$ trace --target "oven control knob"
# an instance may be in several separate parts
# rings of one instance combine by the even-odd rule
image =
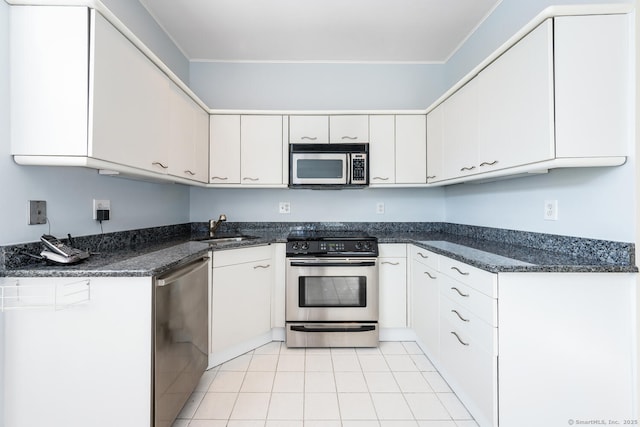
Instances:
[[[361,248],[366,251],[370,251],[372,249],[371,244],[370,242],[364,242],[361,244]]]
[[[306,250],[310,247],[309,246],[308,242],[294,242],[292,245],[293,250],[298,251],[302,250]]]

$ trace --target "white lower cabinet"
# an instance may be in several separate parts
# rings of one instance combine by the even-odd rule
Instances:
[[[411,295],[411,325],[415,332],[419,345],[434,364],[440,359],[439,310],[438,282],[440,277],[438,270],[439,255],[418,247],[410,245]]]
[[[637,420],[635,369],[635,273],[491,273],[411,245],[411,289],[412,325],[419,344],[480,427],[529,427],[562,425],[573,422],[595,420]]]
[[[212,366],[235,357],[271,340],[271,293],[274,286],[275,274],[273,246],[263,246],[216,251],[213,254],[211,317],[210,362]]]
[[[109,427],[116,426],[131,427],[150,426],[152,411],[152,281],[150,277],[128,278],[93,277],[89,278],[17,278],[23,296],[34,292],[47,297],[26,299],[34,304],[53,303],[53,296],[64,287],[72,286],[74,291],[84,292],[83,287],[88,286],[90,293],[89,300],[73,306],[66,306],[58,300],[57,306],[6,310],[2,313],[4,325],[4,414],[0,414],[0,424],[13,427],[47,426],[52,427]],[[11,283],[12,279],[0,279],[0,284]]]
[[[381,328],[407,328],[407,269],[406,244],[379,244],[379,324]]]

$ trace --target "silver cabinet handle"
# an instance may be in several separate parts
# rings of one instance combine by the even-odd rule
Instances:
[[[434,179],[437,177],[434,175],[432,176],[428,176],[425,178],[430,179]]]
[[[470,166],[472,167],[463,167],[459,170],[462,171],[470,171],[475,169],[475,166]]]
[[[383,177],[375,176],[377,177],[373,177],[372,179],[377,180],[381,180],[385,181],[389,180],[389,177]]]
[[[498,160],[495,160],[491,162],[482,162],[480,165],[480,167],[487,166],[492,166],[497,164],[498,162]]]
[[[469,343],[465,343],[464,340],[463,342],[456,332],[451,331],[450,333],[454,335],[461,344],[467,346],[469,345]]]
[[[318,139],[318,137],[303,136],[299,139],[304,140],[310,140],[314,141]]]
[[[451,268],[451,269],[457,271],[459,274],[464,275],[466,276],[470,274],[469,272],[464,272],[462,271],[458,268],[454,266],[452,267]]]
[[[167,166],[160,162],[156,161],[157,162],[153,162],[152,165],[160,166],[160,167],[164,169],[168,169],[168,166]]]
[[[427,255],[422,254],[424,253],[418,252],[418,256],[419,255],[424,259],[426,259],[430,257]]]
[[[259,181],[259,178],[248,177],[244,177],[243,180],[254,181]]]
[[[266,269],[270,267],[270,264],[266,264],[268,265],[257,265],[252,268],[255,269],[260,269],[258,268]]]
[[[196,175],[196,173],[195,173],[190,170],[185,170],[184,173],[187,174],[191,175],[192,176]]]
[[[456,291],[460,296],[465,297],[469,297],[469,294],[465,294],[462,292],[456,287],[451,287],[451,289]]]
[[[359,138],[356,136],[342,136],[341,139],[343,140],[347,139],[352,140],[356,140]]]
[[[400,264],[399,262],[392,262],[386,261],[382,261],[381,264],[386,264],[396,266]]]
[[[212,176],[214,177],[211,177],[212,180],[228,180],[228,177]]]
[[[438,278],[437,277],[432,275],[433,274],[428,273],[430,272],[425,271],[424,274],[426,274],[429,278],[434,280]]]
[[[450,311],[454,313],[458,316],[458,318],[461,320],[465,322],[469,322],[469,319],[467,319],[463,318],[457,310],[453,309]]]

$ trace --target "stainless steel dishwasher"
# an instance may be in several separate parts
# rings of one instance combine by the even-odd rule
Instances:
[[[154,281],[154,320],[153,401],[153,427],[170,427],[197,384],[206,368],[208,360],[208,294],[209,258],[205,257],[156,277]]]

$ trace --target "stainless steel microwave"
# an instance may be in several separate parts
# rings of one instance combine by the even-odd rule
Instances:
[[[310,188],[314,189],[333,188],[360,188],[369,185],[369,167],[368,163],[369,143],[361,144],[290,144],[289,181],[289,188]]]

